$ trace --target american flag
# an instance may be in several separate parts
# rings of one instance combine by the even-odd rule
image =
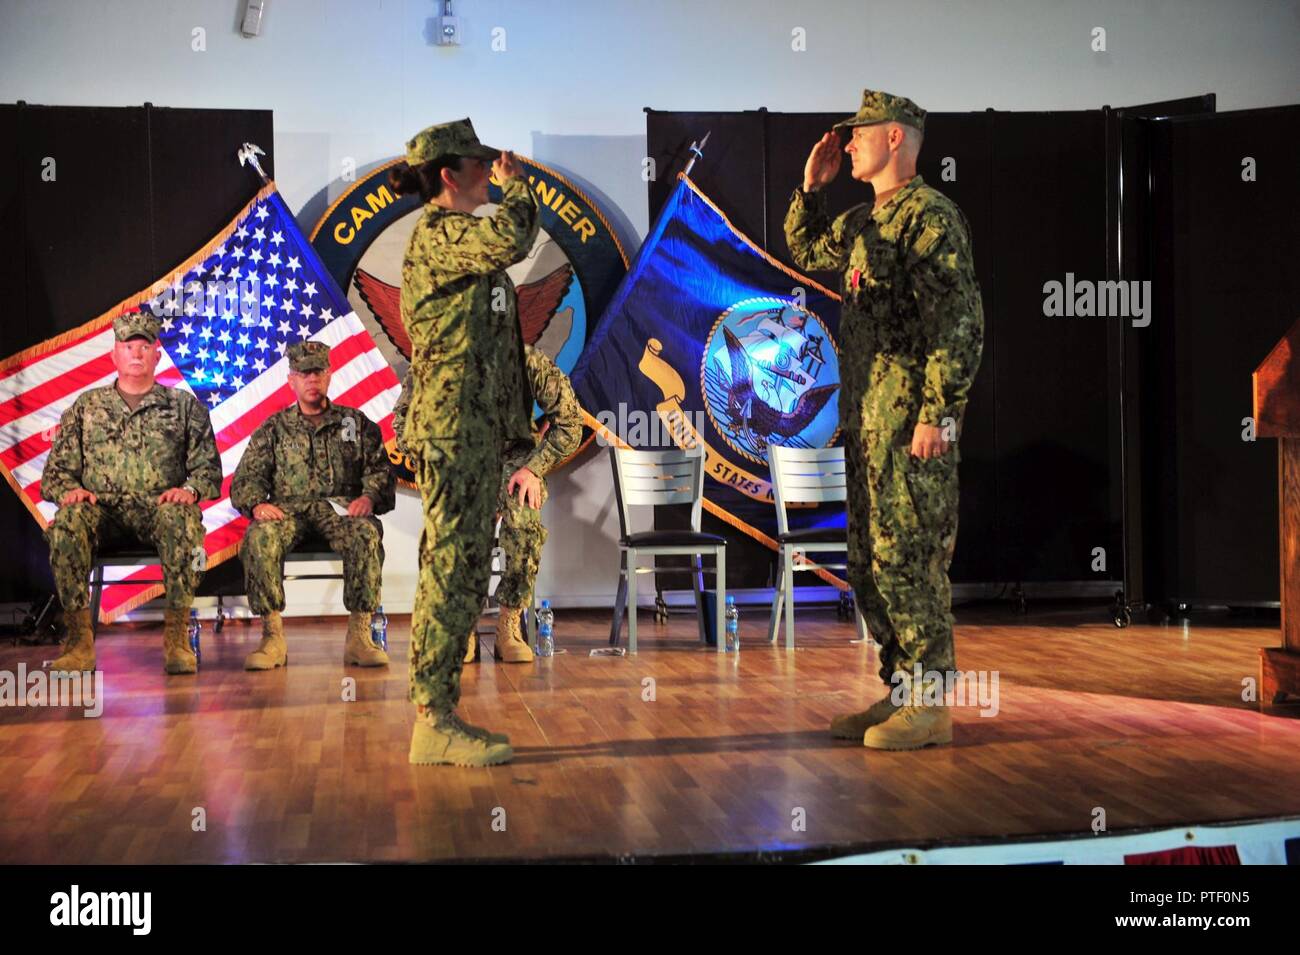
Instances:
[[[401,384],[303,234],[272,183],[263,188],[225,229],[170,274],[86,324],[0,362],[0,469],[41,526],[48,526],[58,507],[40,497],[40,479],[60,417],[83,390],[111,384],[117,376],[111,360],[113,317],[127,310],[153,310],[161,319],[162,356],[155,375],[160,384],[190,391],[209,408],[224,475],[220,499],[202,504],[208,567],[213,567],[236,553],[247,522],[228,501],[231,477],[253,431],[269,415],[291,404],[294,397],[287,384],[286,346],[305,339],[324,341],[331,347],[331,401],[359,408],[380,426],[385,442],[393,445],[392,412]],[[106,568],[100,620],[108,622],[163,593],[160,584],[131,584],[130,580],[160,580],[160,568],[156,566]]]

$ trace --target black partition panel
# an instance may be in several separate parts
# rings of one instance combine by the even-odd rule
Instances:
[[[6,174],[0,177],[0,203],[8,229],[1,230],[0,291],[9,307],[0,325],[0,359],[90,320],[184,260],[228,222],[261,186],[255,174],[237,164],[234,153],[244,141],[257,142],[268,154],[261,159],[267,174],[273,174],[273,128],[270,110],[56,107],[19,104],[0,106],[0,153]],[[0,555],[0,601],[25,601],[52,587],[43,535],[15,493],[0,493],[0,532],[9,543]]]
[[[1111,437],[1107,321],[1045,317],[1043,283],[1068,277],[1100,281],[1107,277],[1106,146],[1102,112],[929,114],[918,172],[960,205],[969,220],[986,317],[985,350],[970,400],[962,446],[960,530],[951,575],[954,582],[1117,581],[1122,576],[1120,502],[1111,489],[1119,468]],[[738,113],[647,113],[649,153],[657,160],[658,179],[649,187],[652,220],[666,198],[693,142],[711,132],[704,154],[691,176],[734,222],[775,257],[791,263],[781,224],[812,144],[844,114]],[[730,574],[734,586],[757,586],[767,578],[771,553],[731,531]],[[827,193],[830,207],[837,211],[871,198],[870,187],[851,180],[846,165]],[[1096,547],[1107,549],[1106,570],[1091,569]],[[838,290],[839,276],[819,273],[812,277]],[[711,529],[726,534],[730,529],[717,522]]]
[[[1111,429],[1112,459],[1120,465],[1109,489],[1116,507],[1122,512],[1124,532],[1124,578],[1122,591],[1126,604],[1141,608],[1159,588],[1164,569],[1160,543],[1165,533],[1158,523],[1159,507],[1151,508],[1150,494],[1160,489],[1145,479],[1163,467],[1158,443],[1145,441],[1146,423],[1173,365],[1158,346],[1159,325],[1135,328],[1129,323],[1111,323],[1109,342],[1111,378]],[[1153,281],[1156,246],[1152,227],[1153,211],[1151,191],[1152,131],[1161,117],[1213,114],[1217,105],[1214,93],[1173,100],[1155,102],[1107,110],[1108,210],[1111,220],[1108,272],[1127,281]],[[1152,419],[1157,433],[1163,428],[1158,415]],[[1164,294],[1156,294],[1157,306]]]
[[[1107,427],[1107,323],[1112,319],[1045,315],[1045,284],[1104,280],[1106,227],[1103,124],[1101,112],[993,114],[992,217],[983,247],[996,272],[991,307],[986,314],[986,339],[993,342],[994,363],[983,371],[992,374],[994,406],[977,410],[993,417],[996,465],[994,495],[997,580],[1076,581],[1114,576],[1121,569],[1116,558],[1104,576],[1090,572],[1093,550],[1099,546],[1118,558],[1121,528],[1109,496],[1111,457]]]
[[[1157,294],[1155,316],[1147,349],[1148,365],[1160,368],[1147,397],[1143,414],[1149,590],[1154,599],[1193,604],[1259,604],[1279,601],[1277,450],[1276,439],[1243,440],[1252,412],[1251,373],[1300,315],[1300,219],[1300,187],[1295,174],[1296,155],[1300,154],[1300,105],[1153,121],[1151,125],[1151,249]],[[1253,179],[1243,177],[1247,161],[1253,162]]]

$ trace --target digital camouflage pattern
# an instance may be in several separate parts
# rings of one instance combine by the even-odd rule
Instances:
[[[867,89],[863,91],[862,103],[858,112],[833,126],[837,129],[893,121],[912,126],[923,133],[927,112],[908,98],[884,92]]]
[[[202,501],[218,497],[222,475],[219,455],[207,410],[191,393],[155,384],[132,411],[114,385],[92,389],[81,394],[63,415],[41,478],[42,497],[57,504],[67,492],[81,488],[96,494],[97,503],[85,502],[60,508],[47,531],[52,571],[64,610],[75,611],[89,607],[87,581],[94,555],[105,546],[136,540],[159,549],[168,609],[188,608],[206,561],[199,505],[156,502],[163,491],[190,486]]]
[[[83,488],[96,494],[102,502],[131,497],[155,498],[167,489],[191,486],[201,501],[218,497],[223,473],[208,412],[192,393],[155,384],[144,396],[133,413],[114,385],[91,389],[80,395],[63,415],[41,478],[42,497],[57,504],[67,491]]]
[[[507,449],[502,469],[502,480],[497,506],[502,519],[498,542],[503,551],[504,570],[496,592],[499,603],[505,607],[518,608],[531,606],[534,586],[547,533],[539,511],[519,503],[518,494],[507,494],[509,478],[521,467],[526,467],[541,479],[541,504],[547,500],[545,475],[576,451],[581,443],[582,425],[581,410],[568,377],[544,352],[530,346],[525,349],[527,377],[532,395],[541,408],[544,433],[539,441],[518,444]]]
[[[380,604],[384,555],[381,524],[375,517],[351,517],[336,513],[328,502],[323,500],[285,508],[286,518],[279,520],[255,520],[248,525],[240,552],[250,610],[260,616],[283,611],[286,603],[283,582],[283,563],[286,555],[309,539],[320,538],[342,557],[344,578],[344,606],[351,613],[373,613]]]
[[[407,445],[418,446],[431,437],[474,441],[495,435],[497,442],[530,438],[530,411],[523,374],[524,359],[515,288],[505,269],[526,257],[538,232],[538,207],[525,178],[516,176],[505,183],[501,202],[493,216],[479,217],[429,204],[412,233],[402,268],[401,314],[412,343],[410,404],[405,424]]]
[[[411,623],[410,674],[410,699],[437,712],[449,711],[459,703],[462,664],[489,586],[493,526],[498,487],[482,476],[497,473],[501,465],[500,446],[483,442],[465,443],[450,439],[427,439],[414,459],[423,512],[423,527],[419,548],[419,576]]]
[[[795,191],[785,223],[787,241],[795,262],[802,268],[835,270],[843,273],[843,300],[840,327],[840,423],[845,435],[848,485],[849,579],[874,638],[883,645],[880,677],[887,682],[895,671],[910,673],[915,665],[941,672],[954,668],[950,584],[947,575],[956,538],[960,425],[983,347],[983,311],[972,259],[968,223],[958,207],[917,175],[874,212],[870,204],[855,206],[831,221],[826,211],[824,193]],[[909,452],[917,422],[945,428],[951,447],[939,458],[919,459]]]
[[[540,477],[544,477],[579,449],[582,435],[582,415],[580,406],[568,377],[548,355],[534,347],[525,347],[525,369],[529,394],[541,409],[540,423],[534,423],[533,437],[508,450],[511,455],[527,454],[521,464]],[[542,433],[540,440],[535,437]]]
[[[151,341],[157,341],[160,329],[160,323],[157,317],[150,312],[124,312],[113,319],[114,336],[117,341],[127,341],[134,337],[141,337]]]
[[[467,641],[486,594],[490,569],[491,532],[498,487],[484,476],[499,473],[505,444],[531,440],[532,430],[514,285],[503,270],[527,257],[538,231],[537,203],[524,177],[514,177],[504,182],[501,201],[492,216],[478,217],[428,204],[414,230],[403,263],[402,316],[412,342],[411,393],[402,442],[413,451],[424,514],[418,584],[412,620],[411,700],[438,710],[453,708],[459,700],[460,673]]]
[[[250,520],[255,506],[268,501],[286,513],[285,520],[251,520],[240,550],[250,607],[258,616],[284,609],[283,562],[285,555],[311,537],[320,537],[344,558],[344,604],[350,612],[371,612],[379,605],[383,563],[382,526],[376,518],[339,515],[328,501],[333,498],[343,507],[362,494],[370,498],[376,516],[395,507],[395,484],[379,427],[360,410],[331,403],[323,412],[318,426],[307,419],[297,403],[267,418],[254,433],[236,469],[231,488],[231,504]]]
[[[493,161],[500,155],[500,151],[480,143],[470,120],[467,118],[430,126],[418,133],[406,143],[406,160],[409,166],[416,166],[445,157],[456,156],[472,157]]]
[[[542,503],[547,499],[545,475],[575,452],[581,443],[582,427],[581,410],[568,377],[545,353],[531,346],[525,346],[526,374],[531,394],[541,409],[542,416],[531,441],[514,443],[505,449],[497,511],[503,519],[497,541],[503,552],[505,568],[496,593],[502,606],[519,608],[531,605],[533,588],[547,534],[539,511],[523,506],[516,495],[507,494],[509,479],[520,467],[526,467],[540,478]],[[394,427],[398,448],[402,453],[413,456],[404,441],[406,407],[409,403],[409,372],[394,411]]]
[[[66,612],[89,608],[88,581],[94,556],[105,548],[140,543],[157,548],[164,581],[166,609],[184,610],[189,608],[206,562],[201,511],[197,504],[159,503],[149,498],[119,498],[113,504],[82,502],[61,507],[47,531],[51,568],[59,598]]]
[[[326,371],[330,370],[329,347],[327,343],[317,340],[308,340],[295,343],[289,346],[286,351],[286,355],[291,371],[303,374],[315,371]]]

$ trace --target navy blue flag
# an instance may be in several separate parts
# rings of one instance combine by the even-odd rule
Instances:
[[[705,507],[709,512],[769,547],[775,547],[776,517],[767,459],[769,445],[816,449],[838,443],[839,360],[838,355],[839,296],[769,256],[732,225],[688,177],[682,175],[570,376],[590,425],[637,449],[704,445],[706,457]],[[845,526],[842,502],[788,510],[791,530],[820,526]]]

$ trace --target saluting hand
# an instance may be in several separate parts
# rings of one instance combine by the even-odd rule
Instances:
[[[830,184],[835,178],[840,170],[842,155],[839,136],[833,132],[827,132],[814,146],[805,165],[803,188],[804,192],[810,192]]]
[[[493,174],[498,182],[503,183],[509,179],[522,175],[523,171],[522,165],[511,151],[502,151],[498,158],[494,161],[492,166]]]

